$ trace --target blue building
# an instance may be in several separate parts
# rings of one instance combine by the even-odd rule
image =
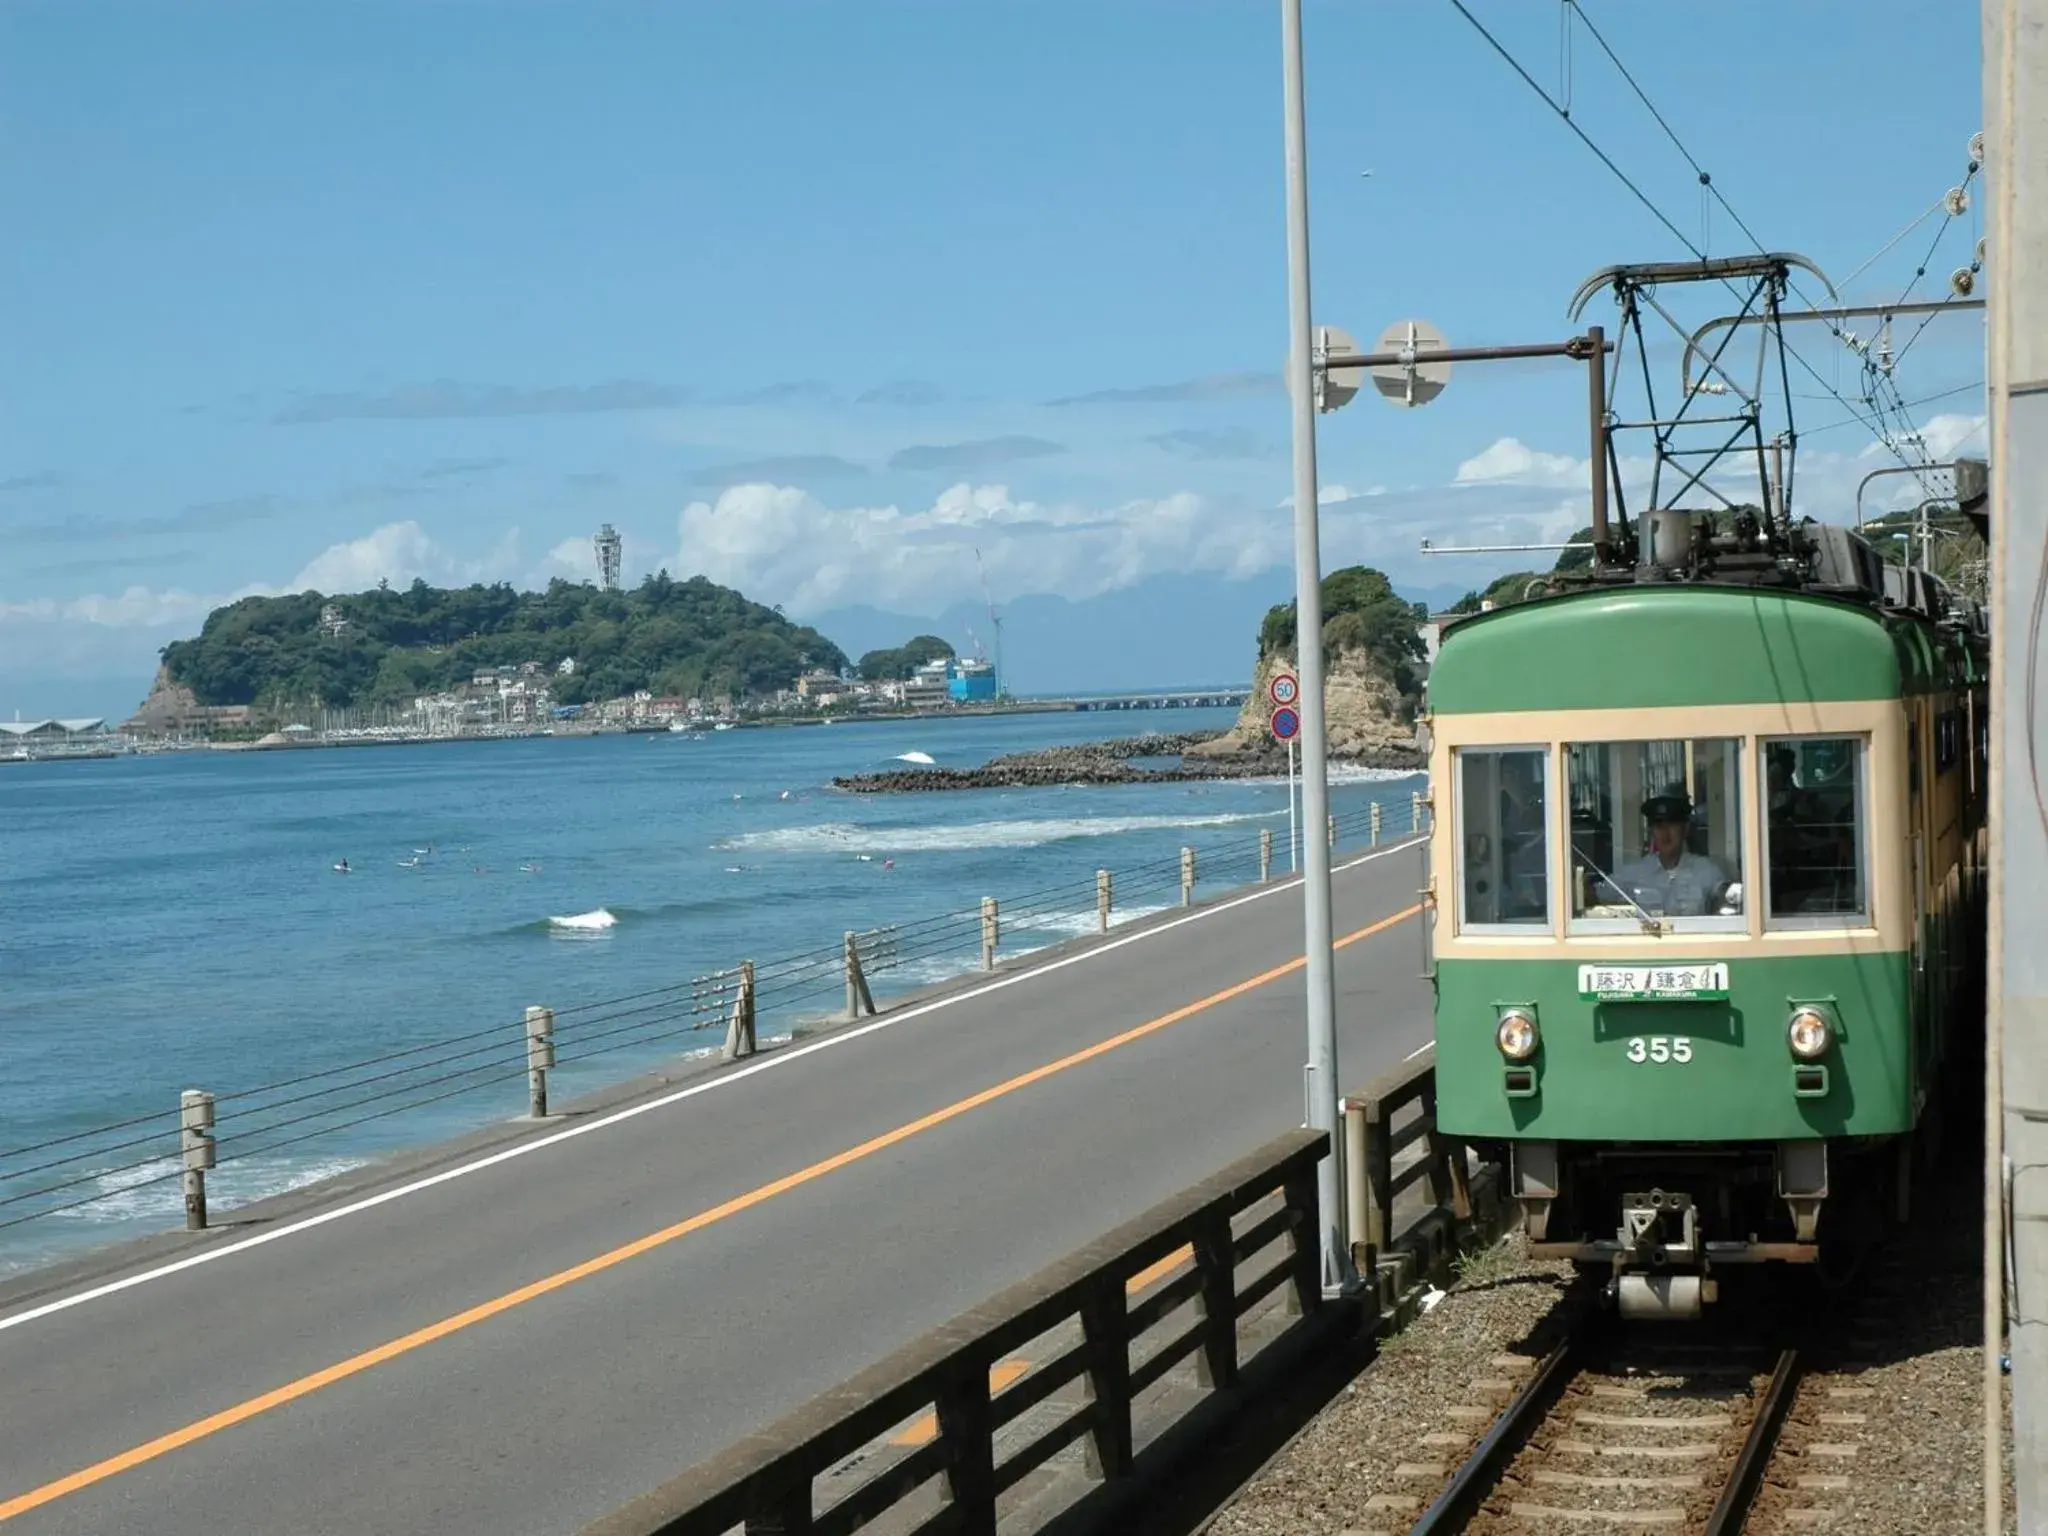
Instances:
[[[965,658],[956,661],[948,681],[948,695],[953,703],[970,703],[993,702],[997,697],[997,679],[993,668],[987,661]]]

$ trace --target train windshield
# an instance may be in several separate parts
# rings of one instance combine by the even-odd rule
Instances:
[[[1767,920],[1775,927],[1840,926],[1843,918],[1867,914],[1862,740],[1854,737],[1805,737],[1770,740],[1763,743],[1762,781],[1765,786],[1765,844],[1768,869]]]
[[[1548,881],[1548,750],[1544,748],[1490,748],[1458,750],[1461,897],[1460,926],[1466,930],[1548,928],[1551,922]]]
[[[1740,781],[1741,741],[1736,738],[1703,738],[1567,744],[1572,927],[1585,931],[1634,928],[1651,919],[1678,928],[1715,929],[1744,927]]]

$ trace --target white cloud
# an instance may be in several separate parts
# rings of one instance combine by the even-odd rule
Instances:
[[[433,540],[415,521],[385,525],[358,539],[332,545],[309,561],[288,583],[249,583],[227,593],[193,593],[180,588],[157,590],[134,584],[117,594],[91,594],[67,600],[43,599],[0,603],[0,623],[68,624],[118,630],[194,629],[211,610],[249,596],[274,596],[308,590],[330,593],[362,591],[385,579],[397,587],[419,577],[441,585],[501,579],[516,572],[519,562],[520,531],[514,527],[480,557],[461,559]]]
[[[0,623],[74,623],[114,629],[145,629],[195,623],[214,608],[250,595],[271,595],[279,589],[256,585],[225,595],[196,594],[175,588],[156,591],[133,584],[118,595],[93,594],[69,600],[40,599],[24,602],[0,603]]]
[[[1454,477],[1457,484],[1506,484],[1569,487],[1588,483],[1588,462],[1568,455],[1543,452],[1529,447],[1513,437],[1502,437],[1477,455],[1459,464]]]
[[[1985,445],[1982,435],[1987,424],[1987,416],[1980,414],[1944,413],[1931,418],[1920,428],[1920,435],[1930,458],[1939,461],[1951,460],[1966,447],[1974,447],[1981,456]]]
[[[479,558],[460,559],[431,538],[415,520],[383,525],[362,538],[333,545],[309,562],[281,591],[360,592],[387,580],[393,586],[409,585],[416,577],[437,585],[458,585],[502,579],[514,573],[518,565],[520,534],[515,526]]]
[[[598,574],[594,545],[589,538],[573,538],[562,541],[549,550],[543,560],[540,579],[544,580],[557,576],[576,582],[596,582]]]
[[[669,569],[680,574],[698,574],[805,613],[851,603],[931,607],[977,592],[976,550],[999,597],[1044,591],[1081,599],[1167,571],[1244,575],[1284,562],[1291,546],[1285,517],[1182,492],[1099,507],[1018,499],[1004,486],[960,483],[946,490],[927,507],[830,507],[800,488],[762,484],[728,487],[714,502],[694,501],[679,516],[680,547]]]

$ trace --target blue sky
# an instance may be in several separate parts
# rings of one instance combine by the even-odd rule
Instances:
[[[1273,583],[1288,563],[1278,6],[1265,0],[807,4],[79,4],[17,0],[0,11],[0,305],[0,709],[124,711],[164,643],[238,591],[581,574],[599,521],[626,533],[629,570],[701,571],[809,617],[860,604],[923,615],[976,595],[979,548],[999,603],[1041,593],[1081,600],[1167,578]],[[1570,291],[1597,266],[1683,253],[1447,4],[1308,0],[1310,156],[1318,317],[1362,334],[1419,315],[1468,344],[1561,338]],[[1980,104],[1975,13],[1922,4],[1672,7],[1585,0],[1586,11],[1758,235],[1844,278],[1960,178]],[[1512,560],[1421,558],[1416,542],[1546,536],[1583,521],[1583,383],[1563,364],[1467,370],[1425,411],[1362,399],[1322,424],[1330,560],[1379,563],[1413,590],[1480,583]],[[1690,236],[1723,253],[1743,243],[1718,208],[1703,228],[1696,178],[1581,29],[1568,69],[1574,116]],[[1919,340],[1897,376],[1906,399],[1961,389],[1913,413],[1944,450],[1981,414],[1979,328],[1948,320]],[[1854,424],[1809,439],[1807,512],[1845,518],[1856,478],[1886,458]],[[1551,91],[1564,89],[1556,4],[1473,0],[1476,13]],[[1855,299],[1895,298],[1928,248],[1932,219],[1844,286]],[[1935,295],[1976,234],[1974,208],[1944,238],[1919,292]],[[1853,387],[1855,364],[1817,332],[1800,343],[1828,379]],[[1848,419],[1832,401],[1799,401],[1803,431]]]

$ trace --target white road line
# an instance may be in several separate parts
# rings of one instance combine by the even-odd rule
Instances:
[[[1260,889],[1145,930],[943,998],[883,1016],[866,1025],[843,1030],[806,1045],[779,1050],[749,1066],[509,1148],[299,1220],[0,1318],[2,1332],[98,1299],[258,1248],[650,1113],[957,1004],[974,1000],[1297,887],[1293,880]],[[1336,865],[1332,873],[1348,870],[1415,845],[1413,838]]]
[[[1433,1042],[1424,1042],[1426,1043],[1404,1057],[1404,1061],[1412,1061],[1429,1051],[1432,1047]]]

